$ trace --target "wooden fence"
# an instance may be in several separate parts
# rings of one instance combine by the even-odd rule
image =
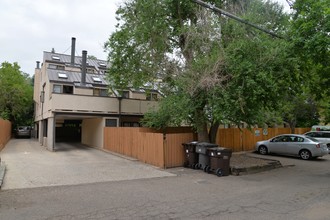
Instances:
[[[10,139],[11,137],[11,126],[12,126],[10,121],[4,120],[0,118],[0,151],[2,150]]]
[[[269,128],[267,129],[257,128],[249,130],[250,129],[227,128],[229,129],[220,129],[218,130],[216,143],[222,147],[231,148],[234,152],[245,151],[249,151],[254,150],[255,144],[258,141],[266,140],[271,138],[277,135],[283,134],[287,134],[291,133],[291,128]],[[296,134],[302,134],[310,130],[310,128],[296,128],[295,131]]]
[[[107,150],[124,155],[135,158],[145,163],[153,165],[162,168],[168,168],[182,166],[184,162],[185,156],[182,143],[190,142],[196,140],[196,134],[193,133],[190,128],[171,128],[161,132],[145,128],[133,128],[121,127],[117,128],[107,127],[104,130],[104,149]],[[254,146],[257,141],[268,139],[277,135],[291,132],[289,128],[275,128],[261,129],[261,128],[249,130],[247,129],[230,128],[228,129],[219,129],[216,142],[219,146],[229,148],[235,152],[242,151],[249,151],[254,150]],[[297,128],[295,133],[300,134],[304,133],[310,130],[310,128]]]
[[[106,127],[104,130],[104,149],[124,155],[135,158],[145,163],[159,167],[166,168],[182,166],[184,161],[184,153],[182,143],[190,141],[195,138],[195,134],[191,132],[190,128],[171,129],[161,132],[144,128],[128,128],[124,127],[116,128]]]

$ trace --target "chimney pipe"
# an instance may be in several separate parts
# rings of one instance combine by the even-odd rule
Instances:
[[[71,52],[71,65],[74,65],[75,63],[75,50],[76,38],[74,37],[72,37]]]
[[[40,69],[40,61],[36,61],[36,69]]]
[[[84,85],[86,84],[86,68],[87,56],[87,52],[88,51],[84,50],[82,52],[82,71],[81,80],[81,84]]]

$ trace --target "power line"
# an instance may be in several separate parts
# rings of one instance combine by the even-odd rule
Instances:
[[[203,7],[210,9],[215,12],[221,14],[219,15],[224,15],[235,20],[250,26],[255,28],[270,35],[274,37],[281,38],[283,38],[282,37],[276,34],[271,31],[265,29],[247,21],[232,14],[214,6],[214,5],[209,4],[203,1],[197,0],[191,0],[194,2],[202,6]]]

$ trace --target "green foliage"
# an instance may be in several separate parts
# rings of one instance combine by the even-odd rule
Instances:
[[[179,92],[172,95],[167,96],[166,98],[160,101],[159,111],[148,112],[144,117],[142,124],[147,127],[150,127],[158,129],[163,129],[167,127],[176,126],[180,126],[184,121],[187,124],[191,124],[187,116],[189,116],[191,112],[191,100],[187,96]]]
[[[118,22],[117,30],[110,37],[105,46],[109,53],[109,59],[111,66],[108,78],[112,88],[121,89],[128,87],[137,87],[144,86],[157,87],[166,95],[161,102],[158,111],[145,114],[144,125],[158,128],[189,123],[199,131],[206,128],[206,124],[212,126],[222,122],[240,124],[245,121],[248,125],[277,123],[278,119],[277,111],[288,95],[295,95],[302,92],[302,86],[308,83],[302,74],[300,61],[293,51],[294,42],[288,42],[283,39],[274,39],[264,33],[242,24],[204,9],[188,0],[181,1],[167,0],[162,1],[150,0],[132,0],[124,3],[117,12]],[[283,13],[282,9],[278,4],[271,1],[252,0],[244,1],[207,1],[240,16],[262,27],[284,35],[288,33],[288,15]]]
[[[302,65],[307,73],[310,73],[309,77],[314,84],[317,83],[317,86],[310,92],[314,92],[319,98],[324,98],[329,100],[330,94],[329,83],[330,85],[330,39],[329,35],[330,31],[330,13],[329,0],[296,0],[293,7],[294,11],[291,23],[291,27],[290,38],[294,44],[294,51],[303,61]],[[316,78],[311,74],[317,74],[316,81],[312,81]]]
[[[324,124],[330,124],[330,101],[329,99],[327,100],[322,100],[320,103],[320,109],[321,107],[320,113],[322,117],[321,118],[321,122]]]
[[[315,101],[310,95],[304,93],[300,94],[297,94],[286,97],[288,98],[286,99],[291,101],[285,101],[279,105],[281,105],[281,111],[282,117],[284,121],[285,122],[290,125],[291,128],[300,127],[310,127],[316,124],[319,124],[319,119],[320,117],[318,109],[318,105]]]
[[[97,57],[93,55],[88,55],[88,57],[86,58],[93,60],[97,60]]]
[[[28,75],[21,72],[19,67],[16,63],[12,64],[5,62],[1,64],[0,71],[0,111],[1,117],[12,121],[15,125],[19,123],[31,123],[33,114],[33,88],[31,84],[31,80]]]

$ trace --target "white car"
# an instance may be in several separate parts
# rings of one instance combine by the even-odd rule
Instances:
[[[307,136],[294,134],[284,134],[272,138],[268,140],[262,141],[257,142],[255,148],[259,153],[264,155],[267,154],[272,153],[284,155],[297,156],[302,159],[307,160],[312,158],[321,157],[329,153],[329,151],[326,145],[315,139]]]
[[[327,144],[328,150],[329,148],[329,154],[330,152],[330,131],[311,131],[304,134],[305,135],[311,137],[323,143]]]

